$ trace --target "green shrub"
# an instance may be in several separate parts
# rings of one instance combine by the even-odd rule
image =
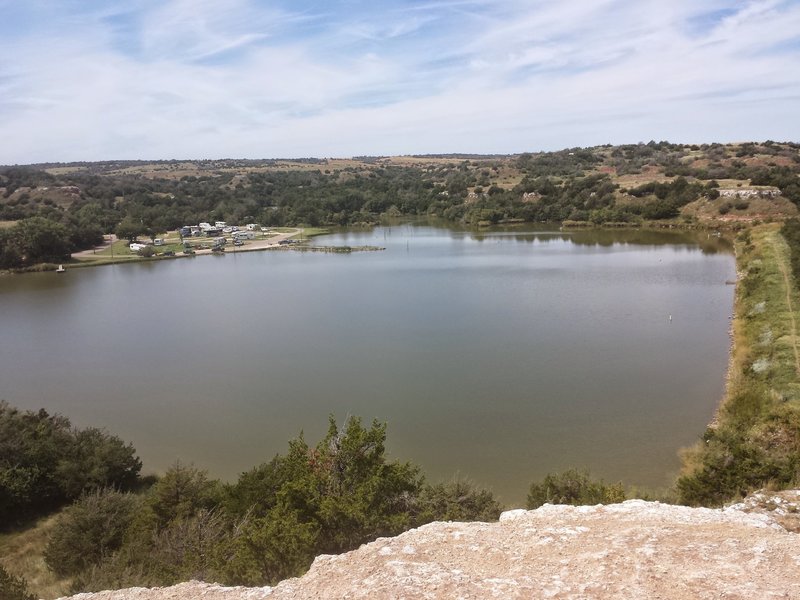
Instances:
[[[275,583],[284,579],[301,575],[306,570],[317,553],[316,549],[320,536],[320,525],[314,521],[310,521],[299,511],[282,502],[271,510],[266,516],[247,518],[237,529],[236,535],[230,540],[229,558],[222,566],[227,582],[243,585],[262,585],[266,583]]]
[[[176,462],[149,490],[147,501],[149,507],[156,516],[159,528],[163,528],[170,522],[177,519],[187,519],[192,517],[201,509],[212,509],[220,503],[222,490],[218,481],[209,479],[206,471],[202,470]]]
[[[174,518],[161,527],[146,500],[141,502],[134,517],[124,533],[122,545],[98,561],[89,565],[74,578],[73,592],[83,592],[139,586],[166,586],[193,579],[209,581],[227,581],[223,568],[230,556],[231,523],[222,510],[201,508],[193,515]]]
[[[138,498],[132,494],[106,489],[93,492],[85,495],[63,512],[53,530],[44,553],[45,562],[58,576],[68,576],[77,575],[91,565],[98,564],[109,556],[122,545],[125,533],[141,504]]]
[[[718,506],[728,501],[741,499],[752,491],[767,486],[783,489],[796,485],[800,479],[800,419],[796,411],[789,406],[781,406],[759,417],[758,423],[748,430],[729,426],[707,430],[700,453],[701,467],[680,477],[676,484],[680,503],[693,506]]]
[[[728,426],[740,431],[745,431],[750,427],[764,414],[771,403],[769,398],[768,391],[764,386],[752,381],[747,381],[740,385],[722,406],[722,410]]]
[[[587,505],[616,503],[625,500],[625,492],[621,483],[608,485],[601,480],[592,480],[588,472],[571,469],[561,473],[549,474],[539,483],[534,482],[530,487],[527,499],[527,509],[537,508],[546,503],[555,504]]]
[[[450,482],[424,486],[418,498],[419,514],[416,520],[419,525],[434,521],[494,521],[498,519],[501,512],[501,506],[490,491],[478,488],[471,482],[464,480],[455,480]]]
[[[25,580],[10,574],[0,564],[0,600],[35,600],[35,596],[27,591],[27,584]]]

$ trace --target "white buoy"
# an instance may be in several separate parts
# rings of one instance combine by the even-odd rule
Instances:
[[[670,313],[669,317],[669,321],[671,324],[672,320],[672,316]]]

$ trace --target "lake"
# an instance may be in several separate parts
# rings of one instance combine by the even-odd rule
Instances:
[[[325,434],[329,413],[341,423],[349,414],[387,422],[390,457],[418,463],[433,482],[463,476],[495,491],[507,505],[523,505],[528,484],[550,472],[578,465],[606,479],[654,489],[668,485],[680,466],[676,451],[700,437],[723,393],[729,347],[735,265],[729,244],[705,233],[653,231],[580,231],[565,233],[536,227],[476,232],[414,223],[339,233],[314,240],[316,245],[376,245],[385,251],[342,254],[288,252],[254,252],[92,268],[0,278],[0,397],[21,408],[61,412],[79,426],[102,426],[135,445],[148,472],[162,471],[177,459],[209,470],[212,476],[229,479],[287,449],[287,441],[303,431],[311,444]]]

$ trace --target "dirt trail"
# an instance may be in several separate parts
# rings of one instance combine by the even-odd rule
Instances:
[[[96,254],[97,251],[101,251],[106,249],[110,247],[112,243],[116,242],[117,238],[115,234],[109,235],[104,235],[103,243],[93,248],[72,253],[72,258],[90,257]]]

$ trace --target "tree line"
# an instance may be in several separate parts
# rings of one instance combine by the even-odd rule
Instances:
[[[601,223],[675,218],[684,205],[700,198],[715,199],[718,179],[752,180],[752,184],[777,186],[785,197],[800,205],[800,156],[797,145],[768,142],[760,144],[687,146],[668,142],[572,149],[545,153],[523,153],[517,157],[469,159],[456,162],[406,166],[387,164],[374,160],[346,168],[330,169],[325,161],[300,161],[305,169],[283,170],[272,168],[274,161],[216,161],[199,163],[199,175],[148,178],[123,171],[127,163],[92,164],[89,168],[55,176],[40,167],[0,167],[0,220],[17,221],[38,217],[57,224],[46,229],[40,220],[0,235],[0,268],[26,266],[31,262],[63,257],[70,250],[92,247],[103,233],[119,233],[121,238],[162,232],[202,221],[253,222],[268,226],[339,226],[376,223],[385,216],[427,215],[471,225],[505,222],[574,221]],[[653,169],[673,179],[668,183],[653,181],[623,190],[609,174],[644,174]],[[68,204],[37,199],[30,194],[41,189],[57,190],[66,187],[79,192]],[[30,228],[54,239],[45,249],[25,239]],[[515,172],[517,183],[498,185],[502,170]]]

